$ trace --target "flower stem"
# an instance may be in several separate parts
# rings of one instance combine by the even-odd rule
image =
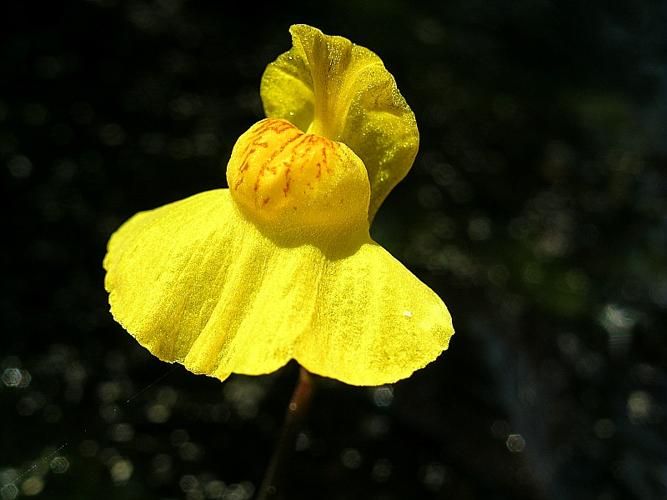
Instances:
[[[285,498],[285,493],[283,485],[287,463],[295,447],[296,437],[300,430],[311,399],[314,387],[312,375],[301,366],[298,381],[288,406],[280,437],[266,472],[260,488],[257,500],[276,500]]]

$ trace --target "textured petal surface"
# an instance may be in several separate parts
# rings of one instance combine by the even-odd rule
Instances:
[[[260,374],[274,371],[291,359],[293,342],[310,322],[314,301],[312,284],[322,266],[319,252],[311,247],[280,248],[264,237],[239,214],[227,190],[213,190],[134,216],[113,235],[104,264],[107,271],[105,285],[110,294],[111,311],[117,321],[156,356],[165,361],[178,361],[195,373],[203,373],[223,379],[231,373]]]
[[[316,133],[347,145],[360,157],[367,169],[371,187],[369,214],[370,221],[384,199],[394,186],[406,175],[412,164],[418,148],[419,136],[414,115],[398,90],[393,76],[387,71],[379,57],[371,51],[339,36],[327,36],[315,28],[304,25],[295,25],[290,28],[294,47],[266,67],[261,84],[261,95],[267,117],[287,119],[304,131]]]
[[[445,349],[452,332],[450,316],[439,298],[363,232],[351,233],[347,239],[328,240],[317,246],[286,241],[276,242],[240,213],[227,190],[213,190],[134,216],[112,236],[104,263],[107,273],[105,283],[114,317],[143,345],[162,360],[182,363],[190,370],[224,379],[231,373],[258,374],[272,372],[294,357],[312,372],[357,385],[374,385],[393,382],[426,365]]]
[[[254,125],[237,140],[227,166],[227,179],[232,197],[245,212],[262,226],[283,233],[306,232],[351,232],[356,227],[369,227],[367,221],[370,190],[367,174],[362,161],[345,145],[317,135],[303,133],[289,121],[278,119],[264,119]]]
[[[311,372],[338,379],[353,385],[378,385],[406,378],[435,359],[446,348],[454,332],[450,315],[442,300],[385,250],[367,237],[366,242],[351,256],[329,262],[324,277],[319,283],[317,308],[309,334],[301,337],[295,352],[296,360]]]

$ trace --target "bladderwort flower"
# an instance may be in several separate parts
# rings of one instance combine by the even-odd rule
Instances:
[[[419,137],[415,117],[377,54],[342,37],[328,36],[308,25],[293,25],[290,30],[294,46],[267,66],[261,82],[261,96],[267,118],[251,126],[235,143],[226,171],[228,188],[212,190],[133,216],[112,235],[104,262],[112,316],[147,349],[161,360],[181,363],[192,372],[225,379],[232,373],[255,375],[273,372],[293,359],[310,372],[354,385],[369,386],[390,383],[406,378],[438,357],[448,346],[453,330],[450,314],[441,299],[369,236],[369,225],[385,197],[410,169],[418,149]]]

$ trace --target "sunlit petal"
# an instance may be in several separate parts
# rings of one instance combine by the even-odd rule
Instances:
[[[261,95],[267,116],[289,120],[302,130],[312,132],[346,144],[360,157],[367,169],[371,187],[369,214],[371,220],[385,197],[406,174],[411,167],[418,149],[419,135],[414,115],[397,88],[395,80],[375,53],[342,37],[325,35],[318,29],[304,25],[291,26],[293,47],[268,65],[262,79]]]

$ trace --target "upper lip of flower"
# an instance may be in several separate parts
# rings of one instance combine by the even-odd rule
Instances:
[[[263,76],[260,91],[266,115],[271,118],[280,118],[288,120],[304,131],[320,134],[345,144],[362,160],[367,170],[371,191],[368,216],[370,222],[386,196],[407,173],[412,165],[419,146],[419,133],[414,115],[398,90],[394,79],[376,54],[341,37],[324,35],[321,31],[306,25],[293,25],[290,30],[294,47],[267,66]]]

